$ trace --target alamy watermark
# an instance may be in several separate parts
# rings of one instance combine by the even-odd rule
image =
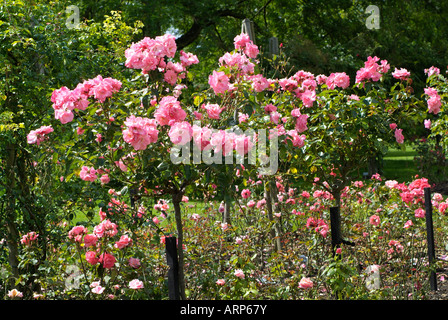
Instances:
[[[380,29],[380,11],[377,5],[370,5],[366,8],[365,13],[368,14],[370,13],[370,15],[366,20],[365,24],[368,29]]]
[[[78,7],[75,5],[71,5],[66,8],[65,12],[70,14],[71,13],[72,13],[66,20],[65,24],[68,29],[71,29],[78,28],[80,24],[80,20],[79,7]]]
[[[66,273],[69,274],[65,281],[65,286],[67,290],[79,289],[80,285],[80,278],[82,274],[81,273],[79,269],[76,265],[68,265],[66,268]]]
[[[202,148],[202,137],[200,133],[191,137],[187,134],[181,143],[175,144],[170,151],[170,158],[173,164],[199,164],[204,163],[208,165],[217,164],[240,164],[259,165],[258,169],[258,173],[262,175],[272,175],[276,173],[278,168],[278,134],[277,129],[270,130],[268,135],[266,129],[259,129],[256,131],[252,129],[248,129],[244,131],[237,127],[233,129],[220,130],[210,129],[213,135],[210,140],[206,138],[205,141],[211,141],[208,145]],[[200,122],[195,122],[196,128],[200,128]],[[237,151],[234,154],[233,150]],[[231,136],[233,138],[226,138]]]

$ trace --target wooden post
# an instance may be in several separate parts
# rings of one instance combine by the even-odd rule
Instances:
[[[247,18],[242,21],[242,33],[246,33],[249,37],[251,41],[255,44],[255,40],[254,27],[253,22],[249,19]]]
[[[335,253],[335,249],[337,246],[338,248],[341,243],[353,246],[356,244],[354,243],[343,239],[341,229],[341,224],[340,211],[338,206],[336,207],[331,207],[330,210],[330,220],[331,234],[332,244],[333,256]]]
[[[426,225],[427,237],[428,255],[428,259],[430,267],[432,267],[432,264],[435,259],[434,235],[433,231],[432,208],[431,195],[430,188],[428,187],[424,189],[425,203],[425,211]],[[436,275],[435,271],[430,271],[430,287],[432,291],[437,291],[437,282]]]
[[[166,255],[167,263],[169,267],[168,276],[168,280],[169,300],[180,300],[179,283],[179,274],[178,270],[179,268],[178,264],[177,247],[177,241],[176,237],[165,237],[165,241]]]
[[[330,219],[331,235],[331,239],[333,254],[333,256],[335,252],[335,248],[340,244],[342,239],[340,222],[340,218],[339,207],[331,207],[330,210]]]
[[[271,56],[274,55],[278,55],[279,53],[279,48],[278,39],[275,37],[271,37],[269,40],[269,52]]]

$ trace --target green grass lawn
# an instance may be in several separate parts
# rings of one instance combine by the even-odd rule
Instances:
[[[414,157],[418,154],[411,146],[407,145],[404,150],[398,149],[393,149],[389,150],[383,160],[383,176],[388,180],[396,180],[399,182],[408,182],[412,180],[419,173],[416,166],[414,161]]]

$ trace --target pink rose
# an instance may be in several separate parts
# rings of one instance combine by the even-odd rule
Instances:
[[[140,289],[144,288],[144,286],[143,282],[137,279],[135,279],[129,282],[129,288],[136,290],[136,289]]]
[[[104,268],[109,269],[115,266],[116,259],[112,254],[106,253],[102,253],[104,254],[101,254],[98,261],[102,264]]]
[[[71,239],[75,240],[77,242],[81,242],[82,240],[83,235],[87,234],[87,229],[83,226],[75,226],[70,230],[68,234],[68,238]]]
[[[416,218],[425,218],[425,210],[421,208],[419,208],[415,210],[414,213]]]
[[[236,271],[235,269],[234,275],[239,278],[242,279],[246,278],[245,277],[243,270],[239,269],[237,269]]]
[[[187,53],[182,50],[180,50],[180,60],[183,66],[185,67],[189,66],[193,64],[198,64],[199,62],[197,56],[191,53]]]
[[[132,116],[128,117],[124,123],[126,127],[122,132],[124,141],[132,145],[135,150],[145,150],[149,144],[157,142],[158,136],[157,121],[153,119]]]
[[[83,166],[81,170],[79,175],[82,180],[87,181],[93,182],[94,181],[97,179],[97,174],[96,176],[97,171],[92,167]]]
[[[243,191],[242,189],[241,196],[245,199],[246,199],[250,197],[251,193],[252,192],[248,189],[244,189]]]
[[[93,234],[86,234],[84,238],[84,243],[85,247],[95,246],[97,241],[97,237]]]
[[[190,123],[186,121],[181,121],[183,122],[175,122],[171,127],[168,134],[172,143],[176,145],[184,145],[191,141],[192,135],[193,135],[193,131],[192,127]]]
[[[135,269],[139,268],[141,264],[139,259],[138,258],[134,258],[133,257],[129,258],[129,262],[128,260],[129,266],[130,266]]]
[[[308,129],[307,126],[307,120],[309,117],[309,115],[303,114],[296,118],[296,123],[295,127],[299,134],[300,133],[305,131]]]
[[[99,260],[96,256],[96,252],[92,251],[87,251],[85,255],[86,260],[89,264],[93,265],[97,264]]]
[[[370,224],[376,226],[378,226],[380,223],[380,217],[377,215],[372,215],[369,220]]]
[[[245,49],[244,48],[244,53],[250,58],[256,58],[256,57],[259,53],[259,51],[258,46],[252,43],[247,43]]]
[[[407,80],[410,76],[410,72],[403,68],[399,69],[395,68],[395,70],[392,74],[393,77],[400,80]]]
[[[234,46],[236,50],[245,48],[248,43],[252,42],[250,39],[249,35],[245,33],[241,33],[240,35],[235,36],[234,41]]]
[[[50,133],[54,131],[52,127],[50,126],[41,126],[39,129],[30,131],[30,132],[27,136],[27,142],[30,144],[34,144],[34,143],[38,145],[43,141],[45,140],[45,136]]]
[[[212,74],[212,75],[209,76],[209,83],[210,87],[214,90],[215,94],[224,93],[228,90],[229,90],[229,80],[227,76],[223,71],[219,71],[219,72],[214,70]]]
[[[306,277],[303,277],[300,281],[298,286],[302,289],[309,289],[313,287],[313,283],[312,280]]]
[[[181,108],[180,103],[175,97],[171,96],[164,96],[160,102],[159,105],[154,114],[155,119],[156,119],[158,124],[162,126],[167,125],[171,123],[179,121],[183,121],[186,117],[186,112]]]
[[[402,133],[402,129],[396,129],[395,132],[395,137],[397,142],[401,144],[404,142],[404,137]]]
[[[225,285],[225,280],[223,279],[218,279],[216,282],[216,284],[221,286]]]
[[[110,178],[109,178],[108,174],[105,174],[101,176],[100,179],[100,180],[102,184],[106,184],[110,182]]]
[[[119,249],[123,249],[123,248],[131,245],[133,241],[132,240],[128,235],[122,235],[120,238],[120,240],[114,244],[114,247]]]

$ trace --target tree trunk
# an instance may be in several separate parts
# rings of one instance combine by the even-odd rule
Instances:
[[[230,197],[226,195],[224,200],[225,202],[223,216],[223,222],[229,224],[230,226],[231,221],[230,216],[231,218],[231,201]]]
[[[276,222],[274,222],[273,215],[273,201],[275,201],[275,198],[273,198],[273,194],[272,189],[273,191],[273,184],[275,187],[275,182],[271,180],[268,180],[264,185],[264,192],[266,201],[267,213],[269,221],[273,222],[273,228],[271,231],[271,236],[274,241],[274,243],[276,251],[280,251],[281,249],[281,245],[280,232],[278,226]]]
[[[15,174],[14,170],[16,158],[16,148],[14,144],[10,144],[7,146],[8,156],[6,162],[6,184],[7,188],[6,193],[7,204],[6,209],[6,224],[8,233],[7,238],[7,242],[9,250],[9,256],[8,254],[9,263],[11,267],[13,276],[17,279],[19,277],[18,260],[18,241],[19,235],[15,223],[16,219],[15,206],[15,199],[14,195],[13,190],[15,186]],[[13,286],[15,282],[14,279],[10,280]]]
[[[175,214],[175,218],[177,230],[178,247],[179,269],[179,286],[180,296],[182,300],[186,300],[185,287],[184,264],[183,241],[183,231],[181,211],[180,203],[181,203],[183,192],[179,192],[177,193],[173,193],[172,197]]]

